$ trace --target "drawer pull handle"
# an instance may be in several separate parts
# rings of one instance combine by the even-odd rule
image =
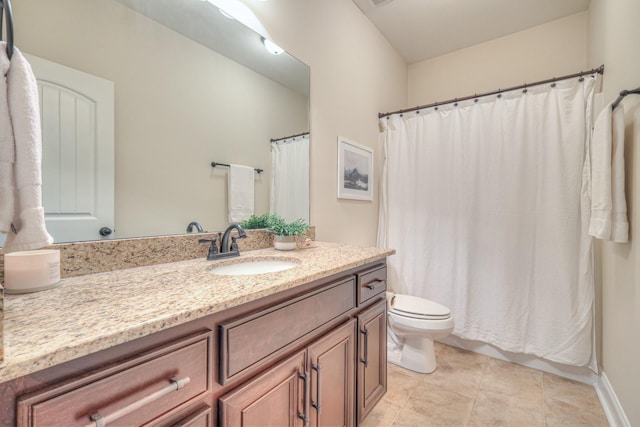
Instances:
[[[377,285],[384,282],[384,280],[377,279],[372,282],[366,285],[365,285],[368,289],[373,290],[375,289]]]
[[[365,368],[368,367],[368,330],[364,327],[361,331],[361,332],[364,336],[364,341],[363,345],[364,349],[364,356],[361,360],[361,361],[364,365]]]
[[[148,404],[184,387],[185,386],[190,383],[190,377],[185,377],[180,379],[173,377],[169,380],[172,384],[124,407],[110,414],[103,417],[98,411],[89,417],[93,421],[84,427],[103,427],[112,422],[135,411]]]
[[[317,411],[318,415],[322,414],[321,413],[321,366],[319,363],[315,365],[312,365],[312,369],[316,371],[317,382],[316,387],[316,402],[312,402],[311,404]]]

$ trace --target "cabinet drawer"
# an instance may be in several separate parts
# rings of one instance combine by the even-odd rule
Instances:
[[[220,381],[224,384],[236,375],[256,363],[355,307],[355,278],[351,277],[316,291],[246,317],[220,325],[221,346],[220,361]]]
[[[379,266],[358,274],[358,303],[361,304],[369,299],[386,291],[386,284],[387,270],[386,266]]]
[[[105,420],[107,425],[133,425],[140,426],[160,421],[165,417],[202,397],[211,391],[211,374],[213,335],[212,331],[203,331],[87,376],[78,378],[49,389],[24,396],[18,399],[18,426],[78,426],[97,425],[92,419]]]

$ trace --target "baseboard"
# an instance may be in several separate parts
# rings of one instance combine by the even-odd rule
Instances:
[[[602,372],[597,382],[594,387],[611,427],[631,427],[631,425],[608,379],[606,373]]]

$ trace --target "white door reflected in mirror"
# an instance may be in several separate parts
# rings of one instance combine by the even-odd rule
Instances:
[[[42,126],[42,156],[43,202],[47,229],[56,242],[95,240],[114,237],[112,233],[99,232],[105,227],[113,229],[114,225],[114,86],[113,82],[31,55],[25,54],[37,79],[40,98],[40,111]]]

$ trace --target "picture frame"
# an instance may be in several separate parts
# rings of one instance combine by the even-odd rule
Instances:
[[[373,149],[359,144],[339,135],[337,143],[338,151],[338,182],[337,197],[340,199],[346,199],[372,201],[373,197],[374,176]]]

